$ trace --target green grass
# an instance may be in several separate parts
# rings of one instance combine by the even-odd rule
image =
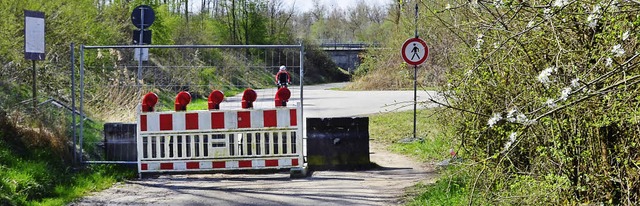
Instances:
[[[467,205],[469,200],[468,201],[469,191],[467,185],[466,186],[468,179],[459,174],[450,176],[446,175],[434,183],[427,185],[420,183],[411,188],[408,194],[412,194],[416,195],[406,204],[412,206],[435,205]],[[459,168],[452,168],[451,171],[459,170]]]
[[[450,157],[449,150],[458,146],[454,140],[453,135],[453,130],[447,126],[446,122],[440,122],[447,120],[442,113],[442,109],[417,110],[417,129],[416,136],[418,140],[405,143],[405,140],[413,137],[413,111],[386,113],[374,115],[370,117],[370,136],[373,140],[388,146],[391,151],[420,159],[427,162],[438,162]],[[468,180],[465,175],[462,168],[457,166],[453,166],[442,171],[441,178],[433,184],[427,185],[420,183],[409,189],[406,194],[407,198],[407,205],[462,205],[467,204],[469,194],[469,190],[466,184]]]
[[[403,141],[413,137],[413,111],[408,111],[389,113],[378,114],[370,117],[370,137],[374,140],[389,146],[391,150],[398,153],[416,157],[425,161],[432,161],[441,160],[449,157],[449,149],[457,146],[452,139],[451,129],[449,129],[441,122],[444,118],[439,118],[440,109],[429,109],[425,110],[418,110],[416,115],[417,117],[416,136],[418,140],[407,143],[403,143]]]
[[[64,205],[76,199],[83,197],[91,192],[103,190],[108,188],[118,181],[122,181],[126,178],[131,178],[135,176],[135,172],[131,169],[113,165],[93,165],[93,166],[84,171],[72,176],[69,182],[55,186],[52,197],[46,198],[39,200],[28,202],[28,205]]]
[[[208,110],[208,100],[206,99],[201,99],[197,98],[199,99],[192,99],[192,101],[188,104],[187,109],[188,110]]]

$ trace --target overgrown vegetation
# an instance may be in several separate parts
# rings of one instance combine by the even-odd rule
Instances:
[[[637,12],[640,7],[639,2],[610,0],[583,1],[550,0],[542,1],[412,1],[397,4],[402,18],[397,25],[399,38],[391,38],[388,44],[395,48],[405,39],[413,35],[413,8],[417,2],[421,9],[419,20],[419,32],[431,48],[430,59],[422,66],[419,81],[424,85],[439,84],[448,101],[439,103],[446,108],[444,117],[452,122],[460,150],[464,152],[464,169],[471,172],[454,178],[465,188],[466,204],[494,205],[589,204],[633,205],[640,201],[640,147],[638,86],[640,75],[638,68],[638,27],[640,23]],[[383,54],[371,53],[377,58],[365,58],[364,68],[357,78],[360,88],[378,87],[387,88],[400,87],[411,82],[410,71],[397,54]],[[435,72],[434,79],[428,80],[428,72]],[[438,190],[438,184],[429,191]]]
[[[0,205],[63,205],[90,192],[107,188],[115,182],[135,175],[134,171],[127,168],[101,165],[92,166],[82,170],[77,170],[72,167],[73,156],[69,132],[70,121],[68,112],[42,105],[37,113],[33,111],[30,104],[25,105],[15,101],[25,97],[21,94],[9,93],[5,91],[19,91],[14,85],[2,84],[2,91],[0,91],[0,99],[3,103],[0,109]],[[101,134],[95,124],[87,124],[87,140],[101,138]],[[85,151],[89,153],[96,153],[96,151]]]

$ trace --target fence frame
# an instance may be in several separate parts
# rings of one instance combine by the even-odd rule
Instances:
[[[138,49],[149,48],[182,49],[298,49],[299,53],[300,95],[299,110],[300,122],[303,117],[304,111],[303,97],[304,85],[304,46],[302,42],[297,45],[84,45],[80,45],[79,88],[79,114],[72,113],[74,121],[77,115],[84,117],[84,102],[85,54],[85,49],[89,50],[96,49]],[[78,123],[79,129],[73,122],[74,145],[76,145],[76,135],[79,135],[77,147],[74,146],[74,154],[79,154],[77,162],[84,164],[139,164],[139,161],[84,161],[83,156],[84,128],[84,118],[80,118]],[[142,77],[140,76],[142,68],[142,61],[138,61],[137,81],[141,83]],[[72,84],[72,93],[75,98],[76,88]],[[304,131],[304,125],[298,125],[300,131]],[[305,148],[301,146],[301,155],[305,154]],[[304,140],[304,133],[300,132],[298,135]],[[72,71],[71,80],[74,83],[75,77]],[[72,49],[71,54],[72,60],[74,57],[74,50]],[[142,90],[142,85],[138,84],[138,88]],[[75,99],[73,97],[72,104],[75,105]],[[75,45],[71,43],[71,48]]]

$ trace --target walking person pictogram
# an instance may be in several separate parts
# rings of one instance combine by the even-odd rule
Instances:
[[[403,44],[401,48],[401,53],[403,60],[407,63],[411,65],[420,65],[425,61],[429,54],[429,49],[425,42],[421,39],[417,38],[411,38],[406,40]]]
[[[418,53],[420,50],[417,46],[417,44],[415,43],[413,43],[413,49],[412,47],[411,53],[413,53],[412,58],[411,56],[411,60],[413,60],[415,56],[416,57],[419,59],[420,59],[420,57]]]

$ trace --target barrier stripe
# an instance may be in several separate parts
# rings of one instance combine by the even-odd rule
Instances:
[[[201,111],[201,112],[196,113],[198,122],[197,127],[198,130],[210,130],[212,127],[212,117],[210,112],[205,111]]]
[[[251,115],[250,111],[240,111],[238,112],[237,113],[237,124],[238,128],[251,128]]]
[[[178,112],[180,113],[174,113],[171,123],[172,123],[172,129],[170,130],[185,130],[186,128],[186,120],[185,116],[186,114],[182,112]]]
[[[264,120],[264,114],[263,110],[252,110],[251,112],[250,110],[251,116],[250,120],[251,124],[251,128],[264,128],[264,123],[263,118]]]
[[[186,169],[200,169],[200,163],[198,162],[187,162],[186,165]]]
[[[221,161],[213,161],[213,167],[214,169],[225,168],[226,166],[225,162],[226,163],[227,162]]]
[[[173,130],[173,115],[171,114],[160,114],[159,117],[159,124],[160,128],[158,128],[162,131],[167,130]]]
[[[186,113],[185,116],[185,129],[188,130],[197,130],[200,128],[199,121],[199,114],[197,113]]]
[[[163,170],[173,170],[174,166],[173,168],[173,163],[160,163],[160,169]]]
[[[215,112],[211,113],[211,128],[214,129],[224,129],[225,127],[225,113],[221,112]]]
[[[290,125],[293,126],[297,126],[297,110],[295,109],[291,109],[290,112]]]
[[[263,121],[264,127],[276,127],[278,124],[277,114],[276,110],[265,110],[264,112],[263,110],[264,123]]]
[[[140,130],[143,131],[147,131],[147,115],[140,115]]]
[[[298,159],[294,158],[286,158],[282,159],[267,159],[249,160],[245,160],[213,161],[199,161],[177,162],[157,162],[141,163],[141,170],[149,172],[156,171],[164,171],[168,170],[183,171],[193,170],[216,169],[250,168],[272,168],[294,166],[298,166]]]
[[[152,112],[140,114],[140,132],[146,132],[189,131],[219,129],[237,129],[275,127],[297,127],[297,109],[284,109],[260,110],[224,111],[204,111],[185,113],[187,112],[155,113]]]
[[[265,160],[265,166],[268,167],[274,167],[279,165],[279,160]]]

